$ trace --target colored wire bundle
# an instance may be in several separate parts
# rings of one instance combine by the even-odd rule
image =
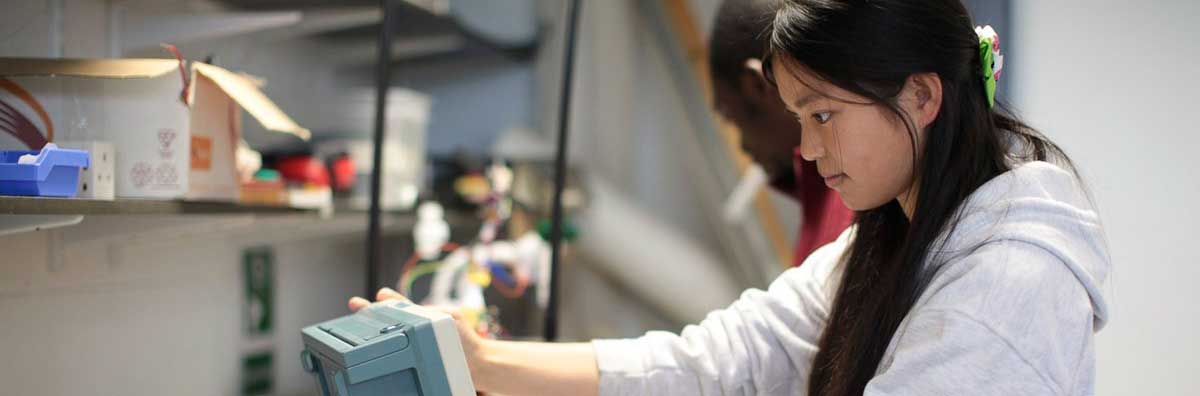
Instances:
[[[418,266],[419,257],[415,252],[407,261],[402,268],[400,280],[398,283],[400,288],[400,293],[411,298],[411,288],[416,279],[436,272],[443,262],[435,261],[422,264]],[[449,253],[461,247],[457,244],[453,243],[447,243],[440,249],[444,253]]]

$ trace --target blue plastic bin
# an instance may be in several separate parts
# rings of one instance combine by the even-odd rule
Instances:
[[[88,151],[60,149],[55,146],[49,145],[41,151],[0,151],[0,195],[63,197],[74,197],[77,193],[80,170],[90,165],[90,157]],[[31,164],[18,164],[21,155],[38,155],[36,162]]]

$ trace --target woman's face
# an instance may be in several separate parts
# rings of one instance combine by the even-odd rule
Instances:
[[[913,141],[905,122],[885,107],[820,79],[806,69],[788,61],[776,59],[773,68],[781,98],[789,112],[793,113],[802,125],[802,140],[797,152],[804,160],[816,162],[818,170],[828,186],[837,191],[848,208],[859,211],[877,208],[897,198],[909,214],[916,194],[908,194],[914,185],[913,170]],[[905,97],[912,96],[903,92],[897,101],[903,111],[907,109]],[[918,150],[922,139],[917,138]],[[924,125],[917,125],[920,131]]]

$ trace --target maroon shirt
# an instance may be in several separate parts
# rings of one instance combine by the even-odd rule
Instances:
[[[795,180],[791,185],[772,185],[777,189],[787,194],[800,203],[802,210],[802,221],[798,238],[795,244],[793,260],[793,266],[799,266],[816,249],[835,240],[854,220],[854,213],[844,205],[837,192],[826,186],[814,162],[805,161],[799,156],[798,147],[794,162]]]

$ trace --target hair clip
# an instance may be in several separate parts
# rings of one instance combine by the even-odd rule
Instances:
[[[997,84],[1002,72],[1004,64],[1004,57],[1001,52],[1000,41],[1000,37],[989,24],[988,26],[976,27],[975,30],[979,38],[979,51],[982,67],[982,74],[984,79],[985,89],[990,109],[994,107]]]

